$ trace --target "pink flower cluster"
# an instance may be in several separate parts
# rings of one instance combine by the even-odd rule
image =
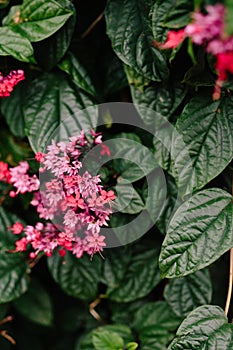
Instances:
[[[183,40],[187,37],[191,38],[192,42],[198,45],[204,45],[207,52],[215,56],[216,58],[216,66],[215,66],[218,76],[215,84],[215,88],[213,96],[214,99],[218,99],[220,96],[222,84],[228,79],[228,73],[233,73],[233,36],[228,37],[225,32],[225,7],[221,4],[217,4],[213,6],[210,5],[206,6],[207,14],[203,14],[198,11],[192,14],[192,23],[189,24],[184,28],[178,31],[169,31],[166,42],[163,44],[158,44],[159,48],[164,49],[175,48],[180,45]]]
[[[1,72],[0,75],[0,97],[5,97],[10,96],[10,94],[13,90],[15,85],[16,85],[21,81],[25,79],[24,72],[23,70],[12,70],[7,76],[3,76]]]
[[[36,225],[23,227],[22,223],[15,223],[11,229],[15,235],[24,233],[24,236],[17,241],[15,251],[25,251],[29,246],[33,250],[30,254],[30,258],[35,258],[39,253],[44,252],[48,257],[52,255],[55,249],[58,249],[60,255],[64,256],[68,250],[78,258],[82,256],[84,252],[92,256],[95,252],[101,252],[106,245],[104,236],[100,234],[101,227],[108,224],[109,216],[112,212],[112,202],[115,198],[115,194],[112,190],[106,191],[100,183],[100,177],[91,175],[88,171],[82,171],[82,158],[83,154],[96,144],[102,143],[101,135],[91,130],[91,134],[87,136],[82,131],[78,137],[71,137],[68,142],[62,142],[56,143],[53,141],[47,148],[47,154],[37,153],[36,158],[41,164],[40,172],[45,179],[44,181],[39,180],[36,175],[30,176],[26,173],[29,169],[27,162],[21,162],[17,167],[9,169],[11,176],[11,182],[17,189],[16,193],[35,192],[31,204],[35,206],[41,220]],[[100,151],[109,154],[109,150],[106,146]]]

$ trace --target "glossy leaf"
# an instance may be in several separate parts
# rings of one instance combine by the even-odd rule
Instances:
[[[59,68],[69,74],[73,82],[81,89],[94,96],[96,95],[95,88],[87,72],[84,67],[80,64],[76,57],[70,52],[68,52],[68,53],[64,59],[58,64]]]
[[[148,79],[157,81],[166,80],[168,77],[168,69],[165,55],[157,49],[151,46],[153,38],[148,19],[150,9],[151,1],[146,3],[142,0],[138,1],[134,0],[130,1],[124,0],[109,0],[106,10],[107,33],[111,40],[113,48],[120,59],[126,64],[132,67],[137,71]]]
[[[156,350],[166,350],[169,343],[173,337],[176,330],[180,323],[181,319],[174,314],[172,310],[166,302],[160,301],[153,303],[145,303],[138,311],[135,316],[134,327],[139,334],[140,344],[141,344],[140,349],[145,350],[155,349]]]
[[[184,276],[208,266],[233,246],[233,239],[232,235],[233,225],[233,207],[231,195],[220,189],[214,188],[199,192],[181,205],[175,213],[170,222],[165,239],[162,246],[160,257],[160,266],[163,276],[171,278]]]
[[[40,283],[33,279],[30,284],[27,292],[22,296],[14,302],[15,308],[24,316],[31,321],[45,326],[51,326],[53,323],[53,316],[52,303],[48,293],[47,292]]]
[[[25,126],[23,110],[22,110],[24,98],[25,98],[25,92],[27,84],[28,83],[22,82],[21,81],[20,85],[16,86],[9,97],[7,99],[3,99],[1,102],[1,111],[4,116],[7,123],[9,127],[11,132],[16,136],[23,138],[25,135]]]
[[[97,122],[97,114],[96,107],[92,107],[94,103],[90,96],[78,89],[67,77],[62,74],[54,74],[45,74],[31,83],[27,96],[27,100],[23,106],[25,115],[26,133],[29,139],[31,145],[34,151],[44,151],[46,146],[51,143],[51,138],[58,139],[64,138],[66,141],[69,136],[77,134],[82,130],[88,132],[90,128],[94,128]]]
[[[22,6],[16,6],[11,8],[9,15],[5,18],[3,22],[4,26],[10,26],[20,33],[25,37],[32,42],[35,42],[43,40],[47,38],[53,34],[63,26],[70,16],[74,15],[74,12],[66,8],[63,2],[52,0],[48,2],[43,0],[24,0]]]
[[[144,209],[145,207],[144,203],[142,199],[138,193],[131,184],[118,184],[115,188],[116,193],[117,197],[115,201],[114,202],[114,207],[117,211],[128,214],[134,214],[138,213]]]
[[[20,61],[26,62],[30,62],[32,58],[33,53],[33,49],[31,44],[29,40],[19,33],[13,30],[12,28],[8,27],[0,27],[0,55],[3,56],[11,56]]]
[[[129,343],[133,340],[133,336],[131,331],[129,327],[124,325],[118,324],[114,324],[110,325],[106,325],[101,327],[99,327],[93,330],[89,333],[80,341],[79,340],[76,348],[75,346],[75,350],[91,350],[95,349],[93,343],[93,337],[98,334],[101,338],[101,334],[107,334],[105,333],[106,331],[108,335],[112,333],[113,333],[123,340],[125,343]],[[104,349],[109,349],[109,347],[107,348],[101,348]],[[107,346],[111,346],[111,343],[110,345]]]
[[[17,298],[27,291],[28,283],[27,273],[28,265],[25,260],[25,259],[21,254],[17,253],[11,253],[2,251],[0,255],[0,303],[5,303],[13,300]]]
[[[192,350],[197,349],[207,349],[213,350],[217,349],[226,350],[231,349],[233,345],[233,329],[232,324],[228,324],[227,319],[223,311],[220,307],[216,306],[209,305],[205,305],[200,307],[196,309],[191,313],[188,316],[182,323],[178,329],[176,337],[171,344],[168,349],[171,350],[184,350],[188,349]]]
[[[117,333],[101,329],[103,330],[101,331],[97,331],[92,334],[92,341],[95,349],[98,350],[108,349],[111,350],[118,350],[123,349],[124,345],[124,341],[122,337],[119,335]]]
[[[117,273],[117,268],[118,262],[120,265],[121,256],[115,256],[115,259],[107,260],[104,266],[104,272],[105,280],[108,286],[106,294],[112,300],[119,302],[129,302],[141,298],[150,293],[151,290],[159,283],[160,279],[160,274],[157,265],[157,253],[155,248],[151,249],[147,246],[145,247],[141,246],[143,247],[139,247],[132,252],[132,256],[130,260],[124,268],[123,267],[124,274],[114,278],[113,275]]]
[[[174,279],[170,280],[164,291],[164,296],[167,302],[177,316],[184,317],[191,311],[197,307],[211,302],[212,294],[212,285],[209,272],[206,268],[205,270],[201,270],[182,278]]]
[[[52,69],[62,58],[65,54],[71,42],[72,36],[73,35],[76,22],[75,9],[73,4],[69,0],[65,0],[66,9],[72,11],[73,15],[68,18],[68,19],[62,27],[52,35],[42,41],[32,44],[35,52],[35,57],[38,63],[42,67],[47,71]]]
[[[190,13],[192,13],[194,9],[192,1],[182,0],[178,2],[173,2],[173,4],[170,0],[171,6],[165,18],[164,22],[164,26],[168,27],[169,28],[180,28],[186,26],[190,21]]]
[[[65,265],[59,254],[56,254],[48,259],[48,266],[51,273],[54,279],[67,294],[77,298],[89,300],[93,299],[97,296],[98,288],[98,284],[100,281],[100,272],[102,261],[100,257],[94,257],[91,262],[90,259],[87,255],[82,257],[82,259],[78,259],[71,254],[67,254],[65,260]]]
[[[189,102],[180,116],[177,121],[176,128],[177,132],[173,134],[172,148],[171,152],[174,159],[174,163],[173,172],[178,184],[184,194],[190,193],[194,190],[200,189],[224,170],[224,169],[231,161],[233,157],[233,112],[232,114],[233,100],[231,97],[224,97],[216,101],[212,101],[212,96],[208,93],[198,93]]]

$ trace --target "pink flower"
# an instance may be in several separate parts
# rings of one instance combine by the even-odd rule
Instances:
[[[185,31],[185,35],[192,38],[192,40],[194,43],[199,45],[214,39],[222,34],[224,29],[224,19],[225,9],[222,4],[217,4],[214,6],[206,6],[207,13],[206,15],[199,12],[192,13],[193,23],[186,26]]]
[[[15,85],[16,85],[21,81],[25,79],[24,72],[23,70],[12,70],[7,76],[3,76],[1,72],[0,75],[0,97],[5,97],[10,96],[10,94],[13,90]]]
[[[20,240],[16,241],[16,247],[15,251],[17,252],[21,252],[25,251],[27,247],[27,243],[28,243],[25,237],[21,238]]]
[[[78,136],[70,138],[67,143],[63,142],[55,143],[54,141],[47,148],[47,153],[42,154],[37,153],[36,158],[40,161],[43,168],[48,174],[49,181],[46,180],[42,190],[38,191],[40,183],[35,175],[31,176],[28,175],[29,166],[27,162],[22,162],[16,167],[10,169],[11,175],[11,182],[17,189],[17,193],[34,192],[34,197],[30,203],[35,206],[40,218],[47,220],[55,220],[55,224],[47,222],[45,225],[39,222],[34,226],[28,225],[25,229],[15,226],[14,230],[20,230],[24,232],[25,236],[23,240],[15,248],[25,250],[28,243],[36,255],[42,252],[50,257],[56,249],[63,258],[68,250],[78,258],[85,253],[92,255],[103,250],[105,237],[100,235],[100,230],[103,225],[107,225],[107,222],[112,211],[112,205],[111,201],[116,198],[113,190],[105,191],[100,183],[101,181],[99,176],[94,176],[87,171],[80,173],[82,165],[80,157],[87,152],[88,147],[94,147],[95,144],[101,142],[101,135],[95,133],[92,129],[91,134],[91,142],[82,131]]]
[[[105,155],[106,154],[109,158],[111,155],[111,154],[110,150],[108,146],[104,144],[101,144],[101,148],[100,155]]]
[[[21,224],[23,223],[17,222],[15,223],[14,223],[10,229],[13,233],[17,235],[17,234],[21,234],[23,232],[24,228],[25,227]]]
[[[174,31],[172,30],[168,32],[167,39],[165,43],[161,44],[157,44],[158,47],[162,49],[172,49],[178,47],[182,42],[185,38],[185,36],[184,29],[180,29],[182,30]]]
[[[0,161],[0,181],[5,181],[9,182],[11,177],[8,167],[8,164],[4,162]]]

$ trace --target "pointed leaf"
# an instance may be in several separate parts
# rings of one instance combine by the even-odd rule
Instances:
[[[93,332],[92,337],[92,341],[95,349],[98,350],[108,349],[109,350],[123,350],[124,345],[124,341],[122,337],[115,332],[113,332],[102,329],[101,331],[97,331]]]
[[[30,284],[28,290],[25,294],[15,301],[14,300],[14,305],[17,310],[23,315],[31,321],[45,326],[51,326],[53,322],[52,302],[47,292],[41,284],[37,281],[33,279]]]
[[[215,349],[227,350],[231,349],[233,345],[233,324],[227,324],[227,319],[223,311],[220,307],[211,305],[206,305],[198,308],[191,312],[188,316],[182,323],[177,332],[177,336],[169,346],[168,350],[184,350],[188,349],[193,350],[200,349],[217,350]]]
[[[141,74],[150,80],[160,81],[168,79],[168,72],[167,62],[165,54],[152,46],[152,41],[153,39],[149,21],[148,19],[150,10],[151,1],[147,2],[141,0],[139,1],[134,0],[130,1],[126,0],[110,0],[107,5],[106,12],[107,32],[110,38],[114,50],[120,59],[126,64],[132,67]]]
[[[233,229],[233,209],[232,196],[221,189],[212,189],[204,190],[196,194],[181,205],[175,213],[170,222],[166,236],[162,246],[160,257],[160,266],[163,276],[172,278],[184,276],[208,266],[233,246],[233,239],[232,235]]]
[[[98,284],[100,281],[100,272],[102,261],[100,257],[94,257],[92,261],[90,261],[90,257],[86,255],[79,259],[68,253],[65,258],[65,265],[59,254],[54,254],[52,257],[48,258],[48,266],[53,278],[67,294],[77,298],[90,300],[96,298],[98,290]]]
[[[216,101],[212,101],[212,95],[208,92],[206,93],[199,93],[191,99],[178,119],[176,126],[176,132],[173,137],[171,152],[174,158],[174,163],[173,173],[179,186],[184,194],[190,193],[194,190],[200,189],[223,171],[226,166],[230,163],[233,157],[233,97],[224,97]],[[188,158],[187,154],[191,155]]]
[[[26,133],[29,139],[31,146],[35,152],[40,151],[44,151],[46,146],[51,143],[51,138],[64,138],[67,142],[67,138],[72,135],[78,134],[81,130],[88,131],[96,126],[97,120],[97,111],[93,100],[85,93],[81,91],[63,74],[45,74],[39,79],[34,80],[30,85],[27,95],[27,100],[23,106],[24,110],[26,127]]]
[[[66,56],[58,65],[59,68],[64,71],[70,75],[73,82],[81,89],[94,96],[96,95],[95,88],[87,72],[84,67],[80,64],[76,57],[70,52],[68,52]]]
[[[201,270],[182,278],[174,279],[170,280],[164,291],[164,296],[167,302],[171,307],[174,312],[177,316],[184,317],[191,311],[197,307],[211,302],[212,294],[212,286],[209,272],[206,268],[205,270]]]
[[[12,7],[10,12],[3,22],[4,26],[12,26],[16,31],[20,33],[25,37],[32,42],[40,41],[52,35],[63,26],[70,16],[71,16],[75,13],[71,10],[66,8],[64,2],[57,1],[53,0],[48,1],[42,0],[24,0],[22,5],[20,7],[18,6]]]
[[[18,60],[25,62],[29,62],[31,61],[31,57],[33,54],[33,49],[29,40],[19,33],[13,30],[12,28],[8,27],[0,27],[0,55],[3,56],[11,56]]]

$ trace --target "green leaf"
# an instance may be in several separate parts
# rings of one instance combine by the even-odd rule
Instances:
[[[185,277],[176,279],[170,280],[164,291],[164,296],[167,302],[177,316],[184,317],[191,311],[197,307],[211,302],[212,294],[212,285],[209,272],[207,269],[205,269],[196,272]]]
[[[117,137],[111,140],[109,146],[113,145],[113,150],[110,154],[114,154],[114,159],[120,159],[121,161],[115,163],[117,164],[116,171],[119,175],[117,179],[118,184],[125,183],[134,182],[146,176],[156,168],[157,168],[157,164],[154,157],[153,153],[145,146],[135,140],[131,140],[123,134],[118,134]]]
[[[18,299],[14,301],[14,305],[17,310],[18,311],[29,320],[36,323],[46,326],[51,326],[53,323],[53,317],[52,304],[49,295],[42,285],[36,280],[32,279],[30,283],[28,291],[22,296]]]
[[[233,227],[233,211],[232,196],[226,192],[217,188],[213,188],[199,192],[182,204],[175,213],[170,222],[165,239],[162,246],[160,257],[160,266],[163,276],[168,278],[181,277],[201,269],[209,265],[216,260],[223,254],[233,246],[233,239],[232,235]]]
[[[180,189],[182,189],[183,194],[188,194],[193,191],[201,188],[223,171],[226,166],[230,163],[233,157],[233,97],[224,97],[216,101],[212,101],[212,97],[210,93],[200,92],[194,96],[186,106],[177,121],[176,127],[176,131],[173,135],[172,148],[171,153],[174,160],[173,173]]]
[[[24,258],[21,254],[17,253],[10,253],[2,251],[0,255],[0,303],[5,303],[13,300],[17,298],[27,291],[28,283],[27,273],[28,265]]]
[[[26,62],[30,62],[31,61],[31,57],[33,54],[33,49],[29,40],[19,33],[14,31],[12,28],[8,27],[0,27],[0,56],[12,56],[16,59],[20,61]]]
[[[152,46],[152,41],[153,39],[149,21],[148,19],[150,10],[151,1],[147,2],[141,0],[139,1],[134,0],[130,1],[124,0],[110,0],[107,5],[106,12],[107,33],[109,36],[114,50],[120,59],[126,64],[133,68],[147,79],[157,81],[166,80],[169,73],[165,54]]]
[[[65,23],[74,13],[72,10],[66,8],[64,2],[52,0],[48,1],[42,0],[24,0],[22,5],[20,7],[18,6],[12,7],[7,17],[4,18],[3,25],[6,26],[10,26],[25,37],[32,42],[37,42],[46,39],[60,29]]]
[[[164,42],[166,39],[168,30],[164,25],[165,20],[167,15],[171,9],[174,4],[174,0],[155,0],[151,10],[152,20],[152,30],[154,39],[158,42]]]
[[[130,85],[134,85],[142,94],[144,90],[144,87],[148,85],[151,82],[143,76],[139,74],[131,67],[125,64],[124,67],[125,72],[127,77],[128,82]]]
[[[86,255],[79,259],[74,256],[67,253],[64,264],[59,254],[54,254],[52,257],[48,258],[48,266],[53,278],[67,294],[77,298],[89,300],[96,298],[98,291],[98,284],[100,281],[100,272],[102,261],[99,256],[95,256],[91,262],[89,257]]]
[[[226,15],[225,13],[226,19],[226,28],[225,28],[228,35],[232,35],[233,33],[233,25],[232,21],[233,15],[233,5],[231,0],[225,0],[224,3],[224,4],[226,8]]]
[[[23,223],[23,222],[20,218],[4,209],[1,205],[0,207],[0,252],[4,252],[7,250],[11,250],[15,248],[15,242],[18,238],[9,229],[15,222],[19,222]],[[16,254],[7,254],[10,256],[14,256]]]
[[[122,265],[121,261],[122,257],[121,255],[114,256],[114,258],[106,259],[104,266],[104,275],[107,286],[107,290],[106,294],[109,299],[119,302],[129,302],[141,298],[150,293],[153,288],[160,282],[160,274],[157,265],[157,254],[156,248],[149,248],[146,244],[144,247],[141,243],[141,246],[134,249],[129,262],[125,262],[121,273],[117,272],[117,267]]]
[[[182,0],[178,2],[170,1],[166,0],[171,3],[171,7],[166,15],[163,25],[166,27],[171,28],[180,28],[186,26],[190,21],[190,14],[194,9],[193,3],[192,1]]]
[[[1,101],[1,111],[4,116],[7,123],[11,132],[16,136],[23,138],[25,135],[25,130],[24,116],[22,108],[26,90],[27,82],[24,81],[15,87],[10,96],[6,98]]]
[[[94,100],[88,95],[80,90],[62,73],[52,73],[42,75],[39,79],[35,79],[31,84],[27,92],[27,100],[23,106],[26,126],[26,133],[32,148],[35,152],[40,151],[44,151],[46,146],[51,143],[52,138],[58,140],[62,138],[67,141],[68,137],[73,135],[77,135],[81,130],[88,131],[96,126],[98,117],[96,107],[94,106]]]
[[[80,64],[76,57],[70,52],[68,52],[66,56],[58,65],[59,68],[69,74],[72,80],[78,87],[91,95],[95,96],[96,95],[95,88],[87,72],[84,67]]]
[[[134,342],[129,342],[131,343],[126,344],[126,349],[129,350],[136,350],[138,348],[138,344]]]
[[[17,298],[21,295],[27,290],[28,284],[28,280],[27,275],[28,265],[24,258],[22,254],[16,253],[11,253],[7,251],[15,249],[15,242],[17,238],[15,236],[9,229],[14,223],[21,220],[17,216],[8,212],[2,207],[0,207],[0,303],[5,303],[13,300]]]
[[[188,349],[192,350],[201,349],[216,350],[214,349],[228,350],[232,348],[233,344],[233,328],[232,324],[227,324],[228,321],[223,311],[220,307],[211,305],[206,305],[198,308],[191,312],[188,316],[182,323],[179,328],[177,332],[176,337],[170,345],[168,349],[171,350],[184,350]]]
[[[113,333],[119,335],[117,336],[123,339],[125,343],[131,342],[133,340],[133,336],[131,331],[130,328],[124,325],[118,324],[113,324],[111,325],[107,325],[100,327],[97,328],[91,331],[91,332],[84,336],[84,338],[78,341],[77,347],[75,347],[75,350],[93,350],[93,334],[101,334],[106,332],[109,333]],[[107,349],[105,350],[109,350],[109,348],[102,348],[102,350]]]
[[[92,337],[92,341],[95,349],[98,350],[123,350],[124,345],[124,341],[122,337],[115,332],[109,331],[102,329],[101,330],[93,332]]]
[[[156,131],[165,124],[182,102],[186,96],[187,90],[185,86],[180,84],[175,86],[172,82],[168,84],[162,83],[156,83],[145,88],[143,93],[131,85],[131,92],[134,104],[140,116],[145,124],[149,126],[152,133],[154,133],[154,128]]]
[[[138,311],[135,316],[134,327],[138,333],[140,341],[140,349],[145,350],[166,350],[168,344],[172,339],[177,328],[180,324],[181,319],[174,314],[172,310],[166,302],[162,301],[159,301],[154,303],[152,302],[144,304]]]
[[[73,4],[69,0],[65,0],[67,10],[71,10],[74,13],[59,30],[48,38],[42,41],[32,44],[35,52],[35,57],[38,63],[41,67],[47,71],[52,69],[62,58],[66,52],[70,44],[74,30],[76,22],[75,9]]]
[[[131,184],[131,183],[127,184],[117,184],[115,188],[116,193],[117,197],[115,201],[114,202],[114,209],[120,212],[128,214],[134,214],[138,213],[144,209],[145,209],[145,206],[143,201],[141,197]]]
[[[178,192],[178,190],[174,180],[171,176],[167,174],[166,177],[166,198],[161,212],[156,222],[156,224],[160,231],[164,234],[166,234],[167,228],[167,227],[172,216],[176,209],[180,206],[182,202]],[[161,186],[159,189],[160,189],[161,192]]]

